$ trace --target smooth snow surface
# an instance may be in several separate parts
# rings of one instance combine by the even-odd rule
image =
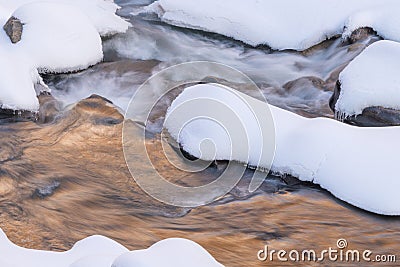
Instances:
[[[400,11],[400,2],[396,0],[304,0],[300,2],[291,0],[245,0],[204,0],[200,2],[181,0],[159,0],[146,8],[146,12],[156,12],[162,21],[173,25],[217,33],[239,40],[254,46],[261,45],[267,45],[276,50],[292,49],[297,50],[304,50],[313,46],[328,38],[342,34],[346,37],[354,30],[361,27],[373,27],[383,38],[400,41],[400,19],[398,15]]]
[[[397,191],[400,185],[397,156],[400,146],[398,139],[400,132],[400,127],[376,128],[360,128],[344,124],[335,120],[324,118],[308,119],[265,103],[247,96],[249,106],[254,107],[255,113],[261,106],[271,110],[275,126],[275,155],[272,166],[272,171],[279,174],[287,174],[297,177],[303,181],[309,181],[320,185],[340,199],[360,208],[379,214],[392,215],[400,215],[400,195]],[[193,112],[193,118],[196,118],[196,128],[180,120],[169,120],[166,128],[182,145],[185,150],[196,157],[208,160],[211,153],[215,153],[216,158],[243,162],[243,158],[225,149],[217,148],[226,146],[225,138],[215,131],[215,127],[209,127],[210,119],[218,118],[221,111],[210,106],[204,112],[204,118],[200,116],[201,111]],[[234,103],[231,99],[224,97],[227,91],[234,90],[229,88],[211,84],[193,86],[186,89],[177,97],[172,106],[178,107],[180,103],[189,103],[197,99],[214,99],[234,108]],[[211,138],[217,149],[199,145],[199,141]],[[259,150],[249,146],[250,151],[245,151],[246,154],[258,156]],[[268,168],[268,162],[261,162],[257,167]],[[247,127],[250,121],[234,127]],[[174,108],[170,108],[167,117],[174,112]],[[240,93],[235,91],[239,98],[245,97]],[[253,136],[252,129],[248,128],[249,135]],[[262,140],[253,140],[253,142],[259,141],[261,146]],[[210,153],[206,149],[214,149]],[[208,115],[214,113],[213,118]]]
[[[76,243],[71,250],[64,252],[55,252],[43,251],[21,248],[10,242],[4,232],[0,228],[0,266],[5,267],[77,267],[172,267],[189,266],[214,267],[218,267],[222,266],[203,248],[199,245],[189,240],[176,238],[167,239],[159,242],[147,249],[129,252],[125,247],[112,240],[102,236],[92,236],[84,239]]]
[[[240,162],[269,169],[273,158],[274,144],[274,127],[268,106],[264,105],[261,101],[256,103],[261,105],[247,105],[254,99],[249,96],[233,90],[215,90],[218,85],[199,85],[190,89],[191,95],[190,101],[184,97],[177,98],[171,105],[168,110],[164,124],[171,134],[183,147],[183,149],[192,153],[196,156],[201,155],[201,158],[208,161],[216,160],[234,159]],[[203,135],[206,128],[207,136]],[[185,125],[183,131],[181,131],[182,125]],[[206,118],[214,118],[210,120]]]
[[[37,71],[29,61],[19,55],[5,49],[0,46],[0,107],[4,109],[21,110],[29,110],[31,111],[38,110],[39,104],[34,87],[34,84],[41,80]]]
[[[194,267],[219,267],[223,266],[216,261],[206,250],[196,243],[187,239],[175,238],[164,240],[157,243],[145,250],[134,251],[126,253],[115,260],[113,267],[159,267],[185,267],[189,266]]]
[[[14,11],[23,5],[36,2],[43,2],[59,4],[67,4],[73,6],[78,9],[86,15],[101,36],[105,36],[117,33],[121,33],[126,31],[130,25],[129,23],[118,16],[115,13],[119,7],[111,0],[35,0],[0,0],[0,14],[1,18],[0,21],[3,25]],[[64,18],[70,23],[74,21],[74,17],[69,17],[65,15]]]
[[[72,5],[56,3],[37,2],[24,5],[16,10],[12,16],[19,18],[24,25],[22,37],[21,41],[14,45],[23,55],[23,53],[33,61],[38,69],[43,72],[66,72],[84,69],[101,61],[103,57],[101,39],[96,29],[84,13]]]
[[[17,110],[38,111],[39,105],[34,88],[35,83],[41,83],[46,88],[37,72],[65,72],[81,70],[100,62],[103,58],[102,45],[100,35],[108,35],[126,31],[130,24],[115,14],[118,7],[113,1],[105,0],[49,0],[45,1],[35,0],[0,0],[0,22],[2,27],[12,15],[24,23],[21,41],[13,45],[4,30],[0,30],[0,54],[2,59],[0,63],[0,107]]]
[[[375,106],[379,106],[387,108],[400,109],[400,77],[399,73],[400,65],[399,61],[400,55],[400,44],[392,41],[380,41],[373,44],[367,48],[346,67],[341,73],[339,79],[341,86],[341,90],[335,109],[339,115],[338,117],[343,117],[361,114],[364,108]]]

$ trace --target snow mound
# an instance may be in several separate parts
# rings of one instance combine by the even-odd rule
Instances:
[[[118,33],[122,33],[126,31],[131,24],[115,14],[119,7],[111,0],[46,0],[45,2],[51,3],[68,4],[73,6],[81,10],[81,12],[85,13],[93,25],[101,36],[106,36]],[[38,2],[43,2],[43,0],[15,0],[11,1],[7,0],[0,0],[0,13],[2,26],[15,10],[26,4]],[[73,20],[74,17],[69,17],[69,23]]]
[[[55,267],[108,267],[149,266],[153,267],[160,266],[166,267],[193,266],[215,267],[223,265],[216,262],[212,256],[199,245],[189,240],[173,238],[164,240],[157,243],[145,250],[134,251],[130,252],[123,246],[112,240],[102,236],[91,236],[76,243],[71,250],[64,252],[58,252],[42,251],[22,248],[17,246],[10,241],[0,228],[0,265],[3,267]]]
[[[107,36],[112,35],[118,33],[123,33],[127,31],[131,24],[117,15],[116,16],[116,12],[120,7],[115,4],[113,0],[58,0],[74,5],[78,7],[84,12],[85,12],[101,36]]]
[[[400,10],[400,3],[396,0],[338,0],[334,1],[304,0],[300,3],[289,0],[267,0],[263,1],[255,0],[203,0],[201,4],[184,0],[158,0],[147,7],[144,11],[157,13],[161,20],[173,25],[217,33],[239,40],[254,46],[261,45],[267,45],[276,50],[292,49],[297,50],[304,50],[313,46],[326,39],[344,33],[346,37],[355,29],[368,26],[373,28],[385,38],[393,40],[400,41],[400,20],[398,14]]]
[[[385,108],[400,109],[400,77],[398,72],[400,67],[399,59],[400,57],[400,44],[392,41],[379,41],[368,47],[345,68],[341,73],[339,79],[341,86],[340,94],[335,106],[335,110],[339,114],[338,117],[344,117],[361,114],[364,108],[375,106],[380,106]]]
[[[184,150],[192,152],[196,150],[195,156],[201,155],[201,159],[210,161],[215,160],[224,160],[228,155],[237,161],[254,166],[258,166],[269,169],[272,162],[274,146],[274,132],[272,120],[265,119],[272,116],[269,111],[264,105],[249,106],[248,103],[252,98],[244,94],[238,94],[233,90],[215,90],[215,86],[209,85],[199,85],[190,89],[191,93],[190,100],[184,97],[177,98],[168,109],[167,115],[163,126],[170,131],[171,136],[181,144]],[[208,136],[204,135],[203,129],[207,129]],[[181,125],[185,125],[184,131],[180,131]],[[209,142],[206,140],[213,141],[213,145]],[[216,114],[214,110],[220,111]],[[212,120],[207,119],[209,116]]]
[[[12,16],[19,19],[23,24],[23,31],[21,41],[14,45],[18,49],[33,61],[40,72],[66,72],[84,69],[101,61],[103,56],[101,39],[97,31],[85,14],[78,9],[71,5],[48,2],[38,2],[24,5],[17,9]]]
[[[40,82],[41,80],[35,67],[25,59],[6,50],[0,47],[0,59],[1,57],[0,66],[0,106],[2,109],[21,110],[27,110],[34,111],[39,109],[39,104],[34,87],[34,83]]]
[[[275,154],[271,170],[279,175],[287,174],[297,177],[301,180],[315,183],[326,189],[340,199],[365,210],[384,215],[400,215],[400,196],[397,191],[400,184],[398,173],[397,153],[400,149],[398,138],[400,134],[400,127],[376,128],[360,128],[352,126],[330,119],[324,118],[308,119],[265,103],[236,91],[232,94],[248,101],[248,105],[256,112],[262,109],[270,109],[274,120],[275,134]],[[208,127],[210,119],[218,118],[220,110],[209,106],[204,112],[204,117],[198,109],[193,116],[196,120],[197,127],[193,127],[180,120],[170,120],[165,127],[183,146],[186,151],[195,156],[207,160],[207,147],[201,146],[199,140],[213,139],[216,149],[212,148],[216,158],[243,162],[243,159],[230,151],[218,148],[226,145],[221,138],[215,138],[214,128]],[[225,97],[227,90],[233,93],[233,89],[213,84],[191,86],[185,89],[176,99],[176,103],[189,103],[194,100],[202,98],[216,99],[235,109],[234,102]],[[257,156],[259,151],[249,146],[248,154]],[[228,127],[239,129],[248,125],[238,123]],[[261,162],[257,167],[268,168],[269,162]],[[175,108],[170,108],[166,116],[174,112]],[[215,117],[210,117],[209,113],[214,113]],[[257,140],[261,147],[263,141]],[[270,132],[267,128],[264,132]],[[248,133],[253,130],[247,129]]]
[[[146,250],[142,250],[129,252],[117,258],[112,267],[128,267],[132,266],[149,267],[161,266],[166,267],[184,267],[188,266],[195,267],[219,267],[223,266],[216,261],[206,250],[196,243],[187,239],[175,238],[171,238],[158,242]]]
[[[51,252],[28,249],[22,248],[15,245],[9,241],[5,234],[1,230],[0,247],[0,251],[1,259],[7,263],[7,266],[20,267],[24,266],[37,267],[51,267],[55,266],[62,267],[68,267],[73,263],[83,258],[90,256],[96,256],[109,255],[115,258],[120,255],[127,252],[128,250],[119,244],[112,240],[101,236],[93,236],[78,242],[71,250],[64,252]],[[95,266],[92,263],[85,266]]]
[[[0,21],[2,26],[12,16],[20,20],[23,24],[21,40],[13,45],[4,30],[0,30],[0,54],[2,58],[0,65],[0,108],[19,110],[38,111],[39,105],[34,87],[35,83],[41,83],[47,91],[48,89],[37,72],[65,72],[82,70],[101,61],[103,57],[102,45],[100,35],[104,36],[120,32],[125,32],[131,24],[114,14],[119,7],[113,1],[107,0],[49,0],[45,1],[39,0],[0,0]]]

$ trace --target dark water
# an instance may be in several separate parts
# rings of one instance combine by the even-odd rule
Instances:
[[[328,101],[341,69],[370,43],[379,38],[373,36],[354,44],[348,44],[339,39],[330,40],[303,53],[290,51],[274,52],[264,47],[255,49],[233,40],[216,35],[176,28],[161,23],[151,16],[133,16],[129,14],[148,1],[118,1],[124,7],[120,12],[131,20],[135,26],[129,32],[105,41],[106,61],[81,73],[47,76],[46,80],[53,89],[53,95],[61,102],[62,110],[47,109],[47,120],[0,124],[0,226],[16,244],[32,248],[58,251],[68,249],[77,241],[89,235],[100,234],[114,239],[131,249],[143,249],[162,239],[170,237],[185,237],[200,243],[220,262],[227,266],[259,266],[270,265],[283,266],[282,262],[264,263],[258,261],[256,253],[266,244],[275,249],[314,249],[318,251],[336,246],[338,238],[346,238],[351,249],[370,249],[376,254],[397,254],[400,248],[400,218],[379,216],[358,209],[341,202],[319,187],[288,177],[281,178],[269,176],[260,189],[251,194],[245,189],[253,171],[247,170],[241,182],[227,195],[213,204],[193,209],[168,206],[149,197],[135,183],[126,166],[121,141],[123,118],[121,114],[138,86],[154,73],[176,63],[197,60],[212,60],[237,68],[252,78],[260,87],[270,103],[306,116],[334,117],[328,106]],[[163,156],[156,128],[146,139],[146,145],[156,167],[172,181],[192,185],[199,185],[213,180],[220,171],[220,166],[212,166],[202,172],[187,174],[172,167]],[[135,168],[145,175],[149,172],[138,159]],[[94,96],[84,100],[94,92],[106,98]],[[52,99],[43,97],[42,103],[48,103]],[[321,265],[337,266],[337,264],[325,262]],[[119,108],[114,107],[106,99],[113,101]],[[162,119],[162,112],[156,113]],[[303,263],[308,266],[317,264]]]

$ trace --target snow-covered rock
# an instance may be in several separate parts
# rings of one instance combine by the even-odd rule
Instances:
[[[309,0],[296,1],[288,0],[266,0],[262,1],[256,0],[205,0],[198,2],[183,0],[159,0],[145,8],[147,12],[156,12],[162,21],[178,26],[213,32],[234,38],[254,46],[265,44],[277,50],[291,49],[298,50],[304,50],[328,38],[341,34],[345,37],[349,36],[353,30],[368,26],[374,28],[382,37],[393,40],[400,41],[400,20],[398,14],[400,10],[400,3],[396,0],[339,0],[331,1]]]
[[[92,236],[84,239],[76,243],[71,250],[64,252],[55,252],[27,249],[17,246],[10,241],[8,239],[4,232],[0,229],[0,266],[5,267],[67,267],[137,267],[141,266],[162,267],[196,266],[207,267],[218,267],[223,265],[216,262],[212,256],[199,245],[189,240],[172,238],[161,241],[155,244],[148,249],[130,252],[123,246],[112,240],[102,236]]]
[[[88,17],[92,24],[97,30],[101,36],[105,36],[126,31],[131,24],[115,14],[119,7],[111,0],[47,0],[44,2],[67,4],[79,9]],[[16,9],[26,4],[37,2],[43,2],[43,0],[15,0],[11,1],[7,0],[0,0],[0,22],[6,23],[5,22]],[[67,20],[72,21],[75,17],[71,17]]]
[[[37,0],[0,0],[0,22],[3,26],[12,16],[16,18],[16,22],[7,25],[4,30],[0,30],[0,55],[3,55],[0,64],[0,108],[7,109],[38,111],[39,105],[34,88],[36,83],[41,82],[44,89],[48,90],[37,72],[64,72],[82,70],[101,61],[103,57],[102,46],[100,35],[104,36],[126,31],[130,24],[115,14],[118,7],[113,1],[107,0],[49,0],[45,1]],[[22,24],[22,35],[20,27],[19,20]]]
[[[275,154],[271,170],[279,174],[287,174],[297,177],[301,180],[315,183],[326,189],[340,199],[360,208],[379,214],[392,215],[400,215],[400,195],[397,190],[399,186],[397,154],[400,149],[398,138],[400,134],[400,127],[376,128],[361,128],[352,126],[327,118],[317,118],[313,119],[305,118],[265,103],[223,86],[211,84],[193,86],[185,89],[176,99],[168,111],[166,128],[182,145],[185,150],[196,157],[210,160],[209,155],[214,154],[217,159],[235,160],[245,163],[250,163],[231,151],[236,147],[248,142],[249,138],[241,140],[228,146],[232,150],[222,149],[230,143],[229,134],[240,132],[242,127],[248,131],[248,137],[254,136],[254,129],[246,127],[250,122],[230,121],[228,125],[220,126],[234,130],[225,135],[215,134],[215,127],[209,127],[213,119],[219,119],[220,109],[209,106],[203,111],[193,108],[192,119],[189,113],[184,116],[190,120],[180,120],[178,115],[175,120],[167,120],[182,103],[189,105],[201,99],[205,99],[208,103],[212,100],[223,103],[239,114],[236,102],[245,100],[255,113],[270,109],[274,120],[275,132]],[[249,159],[259,157],[259,149],[249,146],[250,151],[244,151],[245,155],[250,155]],[[270,149],[264,142],[269,136],[263,136],[263,139],[255,140],[264,149]],[[200,142],[211,138],[215,146],[202,146]],[[268,168],[270,163],[263,160],[257,167]],[[233,102],[226,94],[237,95],[238,99]],[[258,124],[263,127],[270,127],[268,123]],[[264,117],[268,121],[268,116],[259,115],[252,118]],[[261,133],[269,133],[270,129],[263,129]],[[196,117],[195,124],[187,123]]]
[[[112,35],[118,33],[123,33],[127,31],[131,24],[117,15],[116,16],[116,12],[119,8],[119,6],[115,4],[113,0],[52,0],[57,1],[65,2],[69,4],[73,4],[86,13],[89,18],[101,36],[107,36]]]
[[[39,109],[39,103],[35,91],[34,84],[40,82],[41,79],[34,65],[22,56],[2,48],[0,47],[0,108],[5,109],[35,111]]]
[[[74,71],[84,69],[101,61],[103,56],[101,39],[96,29],[86,15],[77,8],[71,5],[61,3],[43,2],[34,2],[19,7],[12,15],[23,23],[22,40],[13,46],[20,54],[30,58],[41,72],[63,72]]]
[[[400,44],[396,42],[386,40],[377,42],[368,47],[345,68],[341,73],[339,77],[340,87],[340,91],[336,97],[334,108],[338,118],[344,118],[361,114],[365,108],[372,107],[380,107],[400,110],[400,78],[399,74],[400,64],[398,60],[400,57]]]

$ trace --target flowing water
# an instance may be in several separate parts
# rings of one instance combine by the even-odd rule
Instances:
[[[217,35],[173,27],[162,23],[153,16],[137,14],[141,7],[151,1],[119,1],[123,9],[119,12],[135,25],[126,33],[104,41],[105,62],[78,73],[45,76],[59,105],[50,96],[41,96],[41,102],[47,109],[40,116],[47,117],[36,122],[24,121],[13,123],[3,120],[0,129],[0,226],[14,243],[26,247],[59,251],[68,249],[77,241],[89,235],[100,234],[114,239],[131,249],[143,249],[162,239],[170,237],[185,237],[200,243],[219,261],[226,266],[257,266],[270,265],[283,266],[282,262],[264,263],[257,260],[257,252],[266,245],[274,249],[314,249],[318,252],[335,246],[338,238],[345,238],[352,249],[371,250],[376,254],[395,254],[399,252],[400,221],[398,217],[378,216],[347,205],[317,186],[300,182],[294,178],[269,176],[258,191],[250,194],[246,189],[253,170],[247,170],[241,182],[227,195],[213,204],[191,209],[168,206],[149,197],[134,182],[125,163],[121,142],[123,113],[136,89],[150,76],[168,66],[183,62],[201,60],[219,62],[237,68],[254,80],[270,103],[308,117],[323,116],[333,118],[328,103],[340,71],[369,44],[379,39],[375,35],[353,45],[335,38],[301,53],[292,51],[276,52],[264,47],[253,48],[236,41]],[[219,173],[223,162],[211,166],[202,172],[188,174],[174,169],[163,156],[159,135],[161,128],[158,124],[146,138],[146,147],[156,166],[168,178],[178,183],[197,185],[212,181]],[[145,176],[150,174],[139,158],[134,166]],[[133,131],[131,140],[138,140],[140,125],[136,125],[138,131]],[[161,109],[155,112],[156,120],[162,120],[164,115]],[[326,260],[323,265],[338,265]],[[308,267],[314,263],[302,263]]]

